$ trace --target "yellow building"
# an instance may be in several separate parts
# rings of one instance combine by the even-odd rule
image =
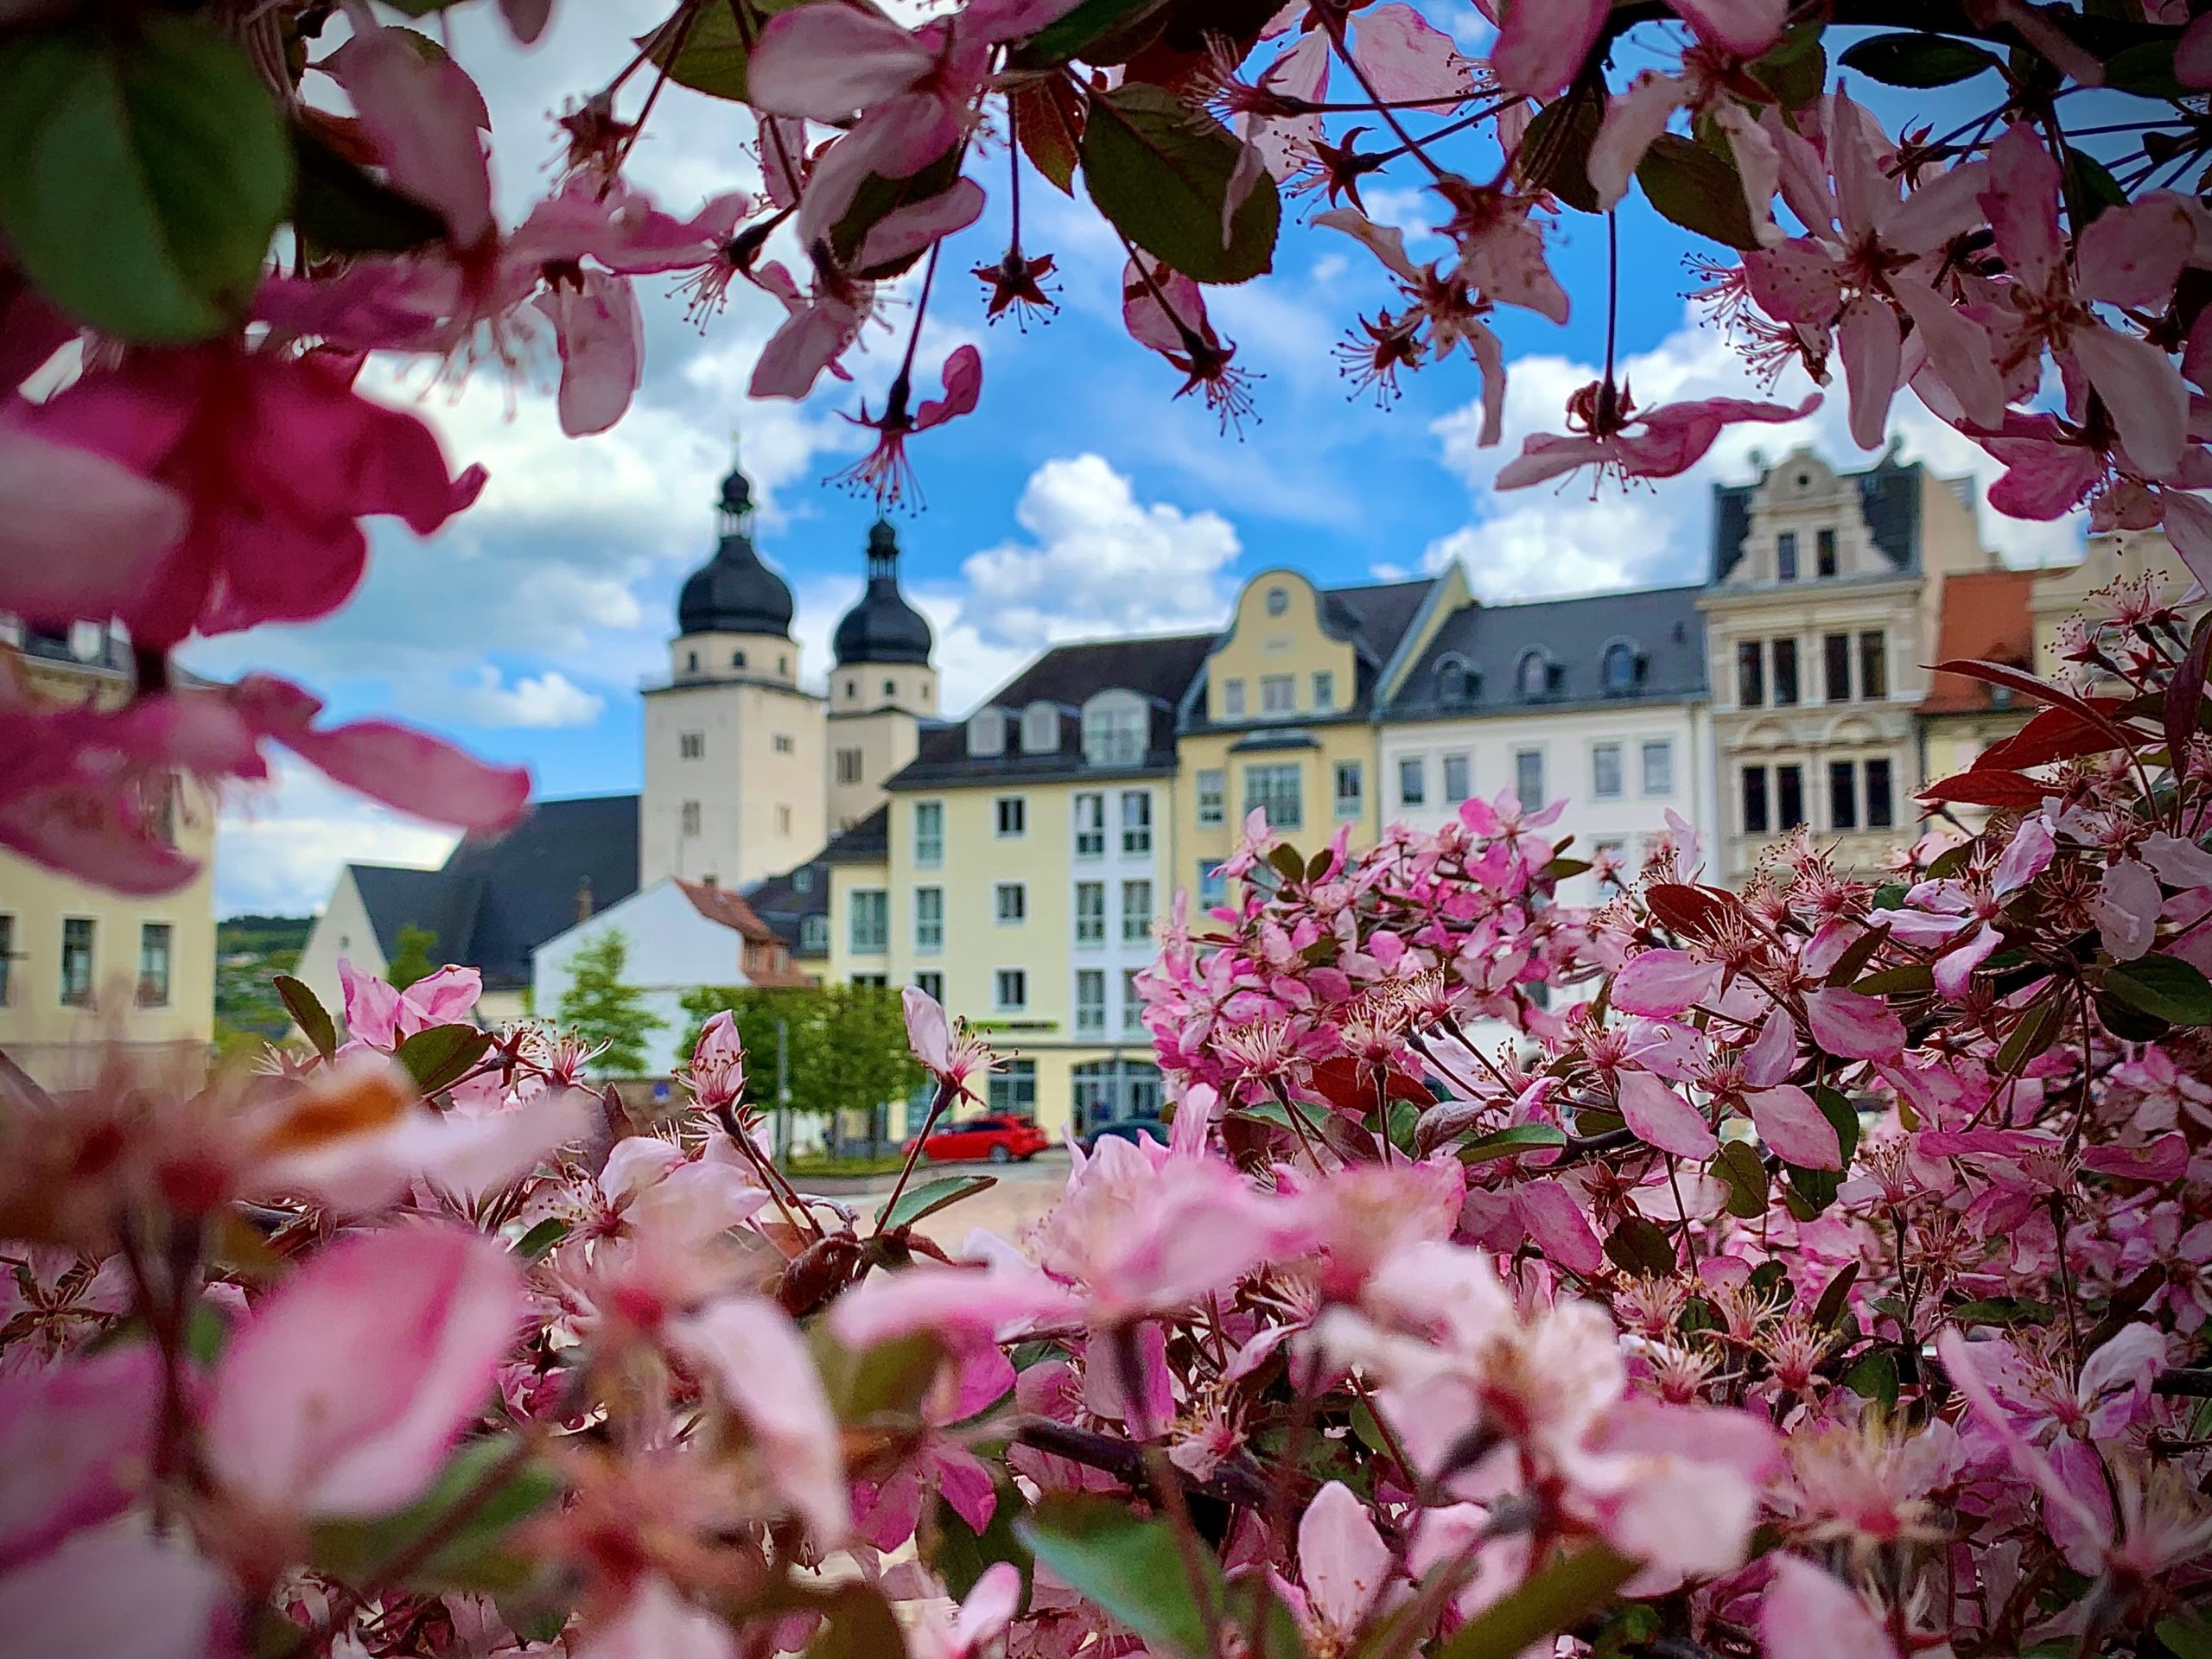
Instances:
[[[195,1068],[204,1065],[212,1035],[215,943],[212,867],[216,813],[213,801],[195,785],[179,782],[168,813],[175,845],[201,862],[200,874],[175,893],[148,898],[118,895],[0,851],[0,1050],[43,1087],[60,1090],[89,1084],[105,1058],[118,1049],[135,1060]],[[119,704],[131,691],[132,668],[127,646],[88,626],[65,638],[0,624],[0,674],[17,674],[34,698],[60,703]]]

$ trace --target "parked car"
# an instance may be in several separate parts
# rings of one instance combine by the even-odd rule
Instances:
[[[1124,1139],[1134,1142],[1147,1135],[1164,1146],[1168,1142],[1170,1132],[1166,1125],[1155,1118],[1131,1118],[1102,1125],[1083,1137],[1081,1143],[1086,1152],[1093,1150],[1102,1140],[1110,1138]]]
[[[987,1116],[944,1122],[922,1143],[922,1155],[931,1162],[985,1160],[999,1164],[1028,1160],[1051,1144],[1050,1137],[1028,1119],[1007,1116]],[[910,1150],[914,1143],[910,1139],[901,1150]]]

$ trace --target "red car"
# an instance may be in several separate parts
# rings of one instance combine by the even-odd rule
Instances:
[[[922,1147],[924,1156],[932,1163],[983,1160],[1000,1164],[1028,1160],[1051,1144],[1050,1137],[1027,1119],[1006,1116],[988,1116],[943,1123],[928,1136]]]

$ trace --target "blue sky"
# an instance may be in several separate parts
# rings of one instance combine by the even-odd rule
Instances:
[[[1604,221],[1566,213],[1551,243],[1553,264],[1576,303],[1565,327],[1516,310],[1498,318],[1511,372],[1504,444],[1475,448],[1477,376],[1464,357],[1409,377],[1395,406],[1351,397],[1330,352],[1355,315],[1395,300],[1370,256],[1347,238],[1300,222],[1287,223],[1271,278],[1210,296],[1216,326],[1257,372],[1258,423],[1225,439],[1195,399],[1172,400],[1179,377],[1120,330],[1120,251],[1089,207],[1024,174],[1025,244],[1058,259],[1060,311],[1042,327],[984,326],[982,285],[966,273],[1003,251],[1004,171],[992,165],[993,210],[950,247],[921,348],[925,364],[972,340],[985,358],[982,408],[913,444],[927,509],[898,517],[907,587],[935,622],[948,710],[963,711],[1046,644],[1093,634],[1211,626],[1243,575],[1281,563],[1344,583],[1465,564],[1477,593],[1491,600],[1694,579],[1702,566],[1709,486],[1802,440],[1853,464],[1840,404],[1792,428],[1739,428],[1699,470],[1660,487],[1593,496],[1586,482],[1492,496],[1487,480],[1529,431],[1559,429],[1566,395],[1593,377],[1604,347]],[[329,698],[334,714],[391,713],[450,734],[485,754],[529,764],[546,796],[634,790],[639,780],[638,685],[664,667],[677,587],[713,547],[712,497],[735,431],[765,505],[756,539],[795,589],[805,671],[822,675],[830,628],[856,592],[872,504],[820,482],[868,447],[842,414],[879,402],[912,317],[902,303],[855,365],[857,388],[828,382],[803,406],[745,397],[752,359],[779,315],[771,301],[745,291],[702,334],[658,277],[639,283],[648,320],[648,379],[628,418],[607,435],[569,441],[553,422],[550,359],[520,383],[480,373],[456,389],[421,366],[372,369],[372,384],[435,423],[455,462],[483,461],[492,481],[479,505],[429,543],[381,523],[372,573],[355,604],[323,623],[206,644],[191,660],[215,674],[259,665],[294,675]],[[344,859],[435,863],[450,840],[287,769],[275,787],[228,801],[217,868],[219,910],[317,908]],[[511,217],[546,185],[549,112],[564,92],[588,87],[665,9],[659,0],[569,1],[533,52],[507,46],[483,6],[457,14],[459,55],[482,77],[499,138],[498,186]],[[1620,354],[1643,403],[1748,389],[1732,351],[1688,310],[1689,239],[1635,199],[1622,211]],[[741,111],[671,86],[631,168],[633,180],[677,212],[753,175]],[[1910,454],[1990,479],[1988,461],[1904,397],[1894,429]],[[2023,526],[1984,516],[1990,539],[2017,563],[2069,557],[2076,525]],[[1368,193],[1376,217],[1418,228],[1435,210],[1408,175]],[[1486,32],[1471,7],[1422,7],[1477,51]],[[1412,241],[1417,258],[1441,251],[1431,236]]]

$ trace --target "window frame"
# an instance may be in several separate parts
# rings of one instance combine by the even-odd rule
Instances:
[[[1776,549],[1777,581],[1793,582],[1799,579],[1798,540],[1796,531],[1784,531],[1777,533]]]
[[[1401,754],[1397,759],[1397,797],[1400,808],[1425,808],[1427,804],[1427,757],[1422,754]]]
[[[1313,709],[1317,713],[1332,712],[1336,707],[1334,690],[1334,671],[1331,670],[1313,670],[1310,677],[1310,688]]]
[[[1525,811],[1537,810],[1544,805],[1546,760],[1544,748],[1541,746],[1517,747],[1514,752],[1514,777],[1516,794]],[[1521,798],[1526,780],[1525,766],[1532,760],[1535,766],[1535,799]]]
[[[1889,696],[1889,682],[1886,629],[1859,630],[1857,636],[1857,649],[1859,676],[1858,701],[1885,702]]]
[[[994,798],[995,839],[1007,840],[1026,838],[1026,795],[999,795]]]
[[[1783,636],[1770,640],[1770,690],[1772,705],[1777,708],[1795,708],[1800,706],[1802,689],[1799,668],[1798,642],[1795,637]]]
[[[1768,767],[1763,762],[1740,766],[1738,809],[1739,832],[1745,836],[1770,836],[1773,832],[1773,803]]]
[[[1338,760],[1333,763],[1332,772],[1332,820],[1339,822],[1357,818],[1364,814],[1364,783],[1363,761],[1356,760]],[[1350,794],[1344,793],[1342,786],[1348,774],[1355,788]]]
[[[1623,746],[1618,740],[1594,741],[1591,746],[1592,796],[1593,799],[1618,800],[1625,798],[1625,770]],[[1610,756],[1612,786],[1609,789],[1605,786],[1605,760]]]
[[[1810,822],[1807,815],[1802,764],[1797,761],[1776,764],[1774,786],[1775,817],[1778,826],[1777,833],[1785,834]],[[1795,799],[1795,811],[1789,809],[1793,796]]]
[[[850,890],[848,933],[849,952],[854,956],[880,956],[888,952],[888,888],[856,888]],[[862,932],[863,912],[874,911],[873,940]]]
[[[1071,812],[1073,858],[1087,862],[1104,858],[1106,844],[1105,810],[1106,793],[1102,791],[1081,791],[1074,794]]]
[[[913,939],[916,954],[941,955],[944,944],[944,908],[943,887],[936,884],[918,885],[913,890]],[[934,899],[934,916],[925,915],[925,899]]]
[[[1225,678],[1222,683],[1222,715],[1224,719],[1241,719],[1246,716],[1246,683],[1242,677]]]
[[[1815,531],[1815,570],[1818,578],[1833,578],[1840,569],[1837,531],[1833,528],[1822,528]]]
[[[1472,753],[1466,749],[1444,752],[1440,758],[1440,795],[1442,804],[1448,807],[1456,807],[1471,797],[1473,790]],[[1455,767],[1458,772],[1456,781],[1454,776]]]
[[[1850,632],[1827,632],[1822,639],[1823,702],[1831,704],[1847,702],[1852,700],[1853,640]]]
[[[1076,882],[1074,891],[1071,941],[1077,947],[1102,947],[1106,941],[1107,884],[1102,880],[1087,880]],[[1086,913],[1085,898],[1096,894],[1095,926],[1088,925],[1093,918]]]
[[[1124,878],[1120,884],[1120,939],[1122,944],[1149,944],[1156,913],[1156,901],[1154,893],[1154,884],[1149,877],[1135,878]],[[1141,896],[1141,906],[1132,906],[1132,895]]]
[[[1259,713],[1263,716],[1278,718],[1294,715],[1297,712],[1297,677],[1294,672],[1263,673],[1259,680],[1260,696]]]
[[[1639,778],[1640,795],[1646,798],[1673,796],[1675,791],[1672,738],[1643,739],[1639,745]],[[1662,766],[1664,776],[1664,787],[1654,788],[1652,782],[1652,757],[1655,751],[1663,757]]]
[[[1199,827],[1217,827],[1226,823],[1227,772],[1225,768],[1201,768],[1197,771],[1195,779],[1196,802],[1196,822]]]
[[[1297,763],[1249,763],[1243,769],[1245,812],[1248,816],[1255,805],[1268,807],[1267,821],[1272,829],[1299,829],[1303,827],[1302,791],[1302,766]],[[1281,801],[1277,791],[1271,787],[1263,791],[1255,788],[1255,783],[1264,777],[1274,782],[1287,777],[1291,786],[1287,798],[1291,810],[1288,816],[1280,816],[1275,809]]]
[[[1827,763],[1827,791],[1828,829],[1833,831],[1854,831],[1859,828],[1859,768],[1854,759],[1831,759]]]
[[[944,803],[940,799],[916,801],[913,804],[912,829],[913,837],[913,861],[916,868],[933,869],[942,868],[944,855]]]
[[[1897,828],[1897,810],[1895,767],[1889,755],[1866,756],[1861,766],[1864,781],[1864,809],[1862,816],[1868,830],[1890,830]]]
[[[141,920],[140,928],[138,976],[134,1002],[140,1007],[159,1008],[173,1007],[175,925],[167,921]],[[152,997],[148,996],[149,962],[148,950],[156,931],[162,938],[159,995]]]
[[[1766,707],[1765,654],[1764,642],[1757,639],[1738,640],[1736,651],[1736,699],[1738,709],[1755,709]]]
[[[1027,921],[1027,883],[1021,880],[994,882],[993,912],[995,924],[1002,927],[1024,925]]]
[[[1019,967],[1001,967],[994,969],[992,984],[995,1012],[1001,1014],[1019,1014],[1027,1012],[1027,969]],[[1016,994],[1013,999],[1005,995],[1010,983]]]
[[[1123,858],[1149,857],[1153,849],[1152,791],[1140,788],[1120,791],[1119,810],[1120,851]]]
[[[1103,1037],[1107,1031],[1107,980],[1105,969],[1083,966],[1075,971],[1074,1026],[1077,1034]],[[1086,997],[1085,991],[1094,986],[1096,989],[1096,999]]]

